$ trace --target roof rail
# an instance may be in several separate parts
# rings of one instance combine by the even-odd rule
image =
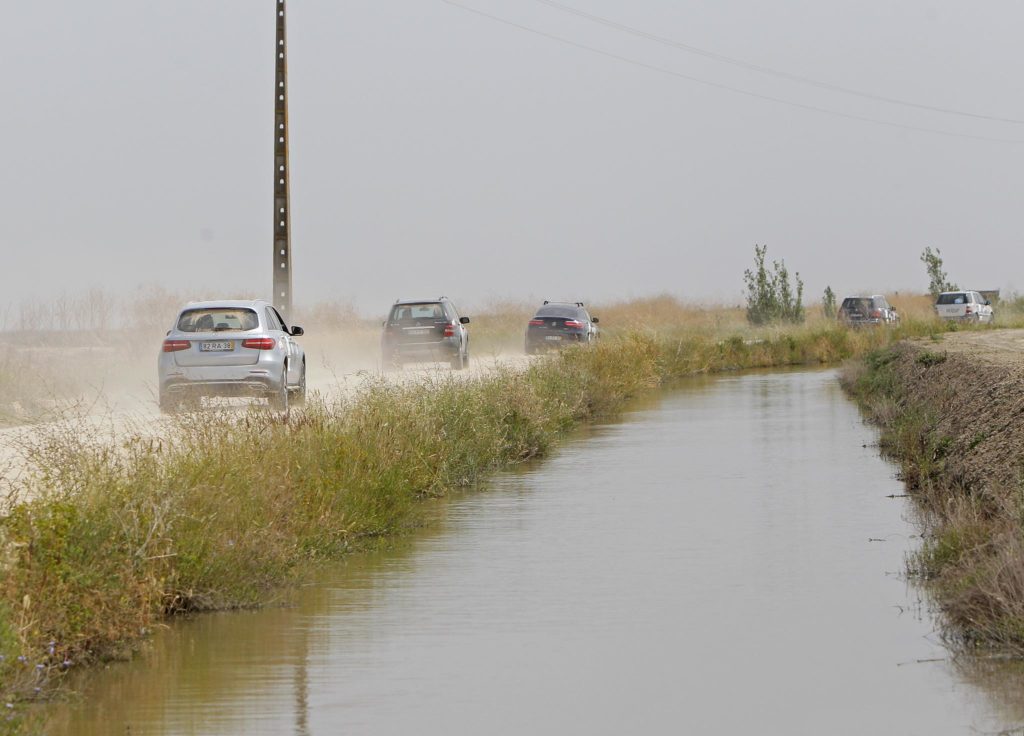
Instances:
[[[543,303],[543,305],[548,305],[550,303],[549,300],[544,300]]]

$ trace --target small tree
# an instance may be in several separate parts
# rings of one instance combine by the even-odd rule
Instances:
[[[836,297],[834,292],[828,284],[825,289],[823,297],[823,308],[824,316],[828,319],[835,319],[837,312]]]
[[[937,297],[940,293],[948,291],[954,291],[958,289],[957,285],[948,281],[947,273],[943,269],[943,260],[941,256],[941,252],[937,247],[933,252],[930,245],[923,250],[920,259],[925,265],[929,280],[929,292],[933,298]]]
[[[804,285],[798,272],[795,275],[795,295],[790,280],[790,276],[784,261],[773,261],[771,271],[765,264],[767,246],[755,245],[755,263],[753,269],[747,269],[744,274],[747,294],[747,319],[751,324],[760,325],[780,321],[795,323],[803,322],[805,316],[802,301]]]

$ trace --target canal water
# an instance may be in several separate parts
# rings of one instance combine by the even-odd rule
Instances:
[[[296,595],[293,605],[259,611],[202,616],[161,631],[140,657],[91,674],[77,699],[54,710],[47,734],[205,734],[929,734],[994,733],[1024,724],[1019,684],[1001,670],[963,669],[942,647],[926,602],[903,574],[905,555],[917,546],[910,511],[892,467],[878,457],[874,434],[840,392],[834,372],[804,371],[703,379],[659,395],[614,424],[595,427],[541,463],[497,477],[485,490],[445,502],[431,527],[388,550],[346,559]]]

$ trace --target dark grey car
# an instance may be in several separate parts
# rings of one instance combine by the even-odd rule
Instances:
[[[582,302],[553,302],[545,301],[528,324],[525,339],[525,352],[529,355],[550,349],[573,344],[588,344],[599,337],[598,318],[591,316]]]
[[[851,326],[886,325],[893,325],[898,323],[900,318],[896,310],[891,306],[883,295],[874,295],[870,296],[861,296],[845,297],[838,313],[838,320]]]
[[[397,368],[408,362],[448,362],[453,369],[460,370],[469,366],[469,333],[466,327],[470,321],[469,317],[460,316],[451,301],[446,296],[431,300],[399,300],[395,302],[384,325],[382,340],[382,353],[385,368]]]

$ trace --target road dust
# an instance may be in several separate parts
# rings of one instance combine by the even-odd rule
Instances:
[[[110,308],[99,324],[79,325],[57,320],[53,315],[37,309],[31,312],[40,329],[29,329],[30,319],[0,333],[0,343],[5,357],[0,364],[0,502],[7,506],[25,497],[19,489],[27,473],[37,470],[43,447],[76,436],[115,447],[131,438],[156,438],[170,433],[172,420],[162,415],[157,404],[157,358],[162,340],[182,300],[164,295],[158,307],[133,301],[129,308]],[[513,347],[521,342],[521,319],[508,319],[507,331],[495,330],[495,320],[484,318],[484,330],[471,330],[471,368],[454,374],[446,363],[415,363],[400,371],[384,370],[380,349],[380,322],[359,317],[344,306],[322,305],[294,318],[306,331],[300,341],[306,353],[308,390],[328,401],[351,397],[368,381],[413,382],[448,374],[466,380],[493,372],[499,366],[524,366],[528,359]],[[201,411],[236,411],[241,418],[250,407],[266,405],[262,399],[218,399],[202,401]],[[127,313],[147,315],[134,328],[114,322],[120,309]]]

